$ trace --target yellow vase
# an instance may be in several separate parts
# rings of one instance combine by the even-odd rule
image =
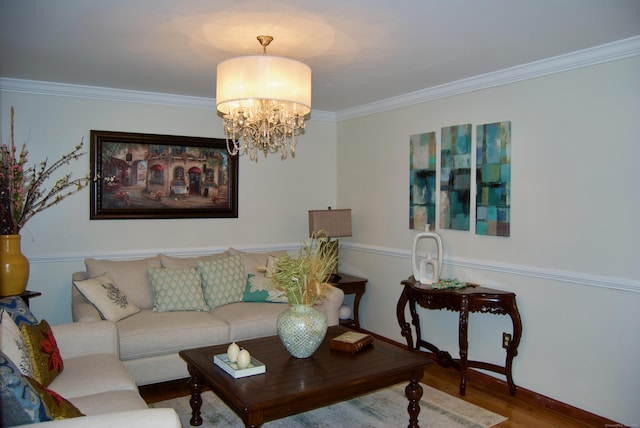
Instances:
[[[21,252],[21,236],[18,234],[0,235],[0,296],[5,296],[18,295],[22,293],[26,290],[29,274],[29,261]]]

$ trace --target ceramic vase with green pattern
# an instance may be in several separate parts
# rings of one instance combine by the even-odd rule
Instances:
[[[300,358],[308,358],[317,350],[325,336],[327,331],[327,320],[325,314],[311,305],[294,304],[280,314],[277,320],[277,328],[279,337],[287,350],[293,357]]]

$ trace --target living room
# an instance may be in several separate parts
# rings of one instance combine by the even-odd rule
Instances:
[[[89,193],[87,189],[34,217],[22,232],[22,249],[32,265],[28,288],[43,295],[30,301],[34,313],[53,324],[71,322],[71,273],[82,270],[85,257],[120,259],[144,257],[159,253],[189,256],[228,248],[295,251],[308,234],[308,209],[352,208],[353,236],[340,239],[340,270],[367,278],[367,290],[360,304],[360,324],[367,330],[403,343],[395,312],[402,281],[411,275],[410,247],[416,231],[409,229],[409,136],[459,124],[477,125],[509,120],[512,124],[512,150],[511,237],[478,236],[472,231],[437,230],[444,242],[444,276],[516,293],[524,331],[513,369],[516,385],[598,415],[630,425],[640,423],[638,370],[640,310],[639,226],[640,200],[636,187],[640,177],[636,164],[640,154],[635,134],[640,105],[640,42],[638,38],[564,58],[570,66],[562,67],[552,61],[544,64],[549,72],[532,72],[529,79],[507,73],[505,83],[485,84],[478,79],[471,91],[452,84],[450,96],[426,89],[421,102],[385,103],[334,113],[313,111],[293,157],[281,162],[278,156],[261,157],[257,163],[239,159],[239,218],[191,219],[89,220]],[[31,160],[56,159],[83,140],[88,151],[90,130],[120,131],[223,138],[222,122],[215,114],[215,103],[205,104],[201,98],[162,94],[145,98],[133,91],[106,90],[47,82],[9,79],[0,77],[0,132],[4,143],[9,135],[10,108],[14,106],[16,143],[27,142]],[[509,318],[472,314],[470,325],[470,358],[500,363],[504,358],[500,337],[511,329]],[[420,316],[431,341],[450,351],[457,350],[457,313],[426,310]],[[89,173],[89,155],[74,165],[74,176]],[[597,58],[583,66],[584,57]]]

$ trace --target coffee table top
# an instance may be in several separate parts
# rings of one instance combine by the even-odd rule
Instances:
[[[329,328],[322,344],[310,358],[296,359],[288,353],[278,336],[274,336],[237,342],[239,346],[246,349],[266,366],[266,373],[258,375],[235,379],[213,363],[213,355],[225,353],[228,345],[223,345],[180,351],[180,356],[190,365],[190,373],[206,384],[238,414],[244,419],[248,413],[261,413],[264,421],[276,419],[348,399],[372,391],[412,379],[419,381],[423,376],[423,370],[432,363],[424,354],[409,351],[397,346],[378,340],[358,353],[352,354],[329,349],[329,340],[349,330],[339,325]]]

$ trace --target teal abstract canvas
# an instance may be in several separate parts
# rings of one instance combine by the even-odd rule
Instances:
[[[503,236],[510,237],[510,205],[511,171],[511,121],[477,125],[476,140],[476,234],[481,235]]]
[[[430,225],[430,229],[433,230],[435,221],[436,198],[435,194],[436,166],[436,149],[435,132],[410,135],[410,206],[409,225],[410,229],[425,230],[425,225]]]
[[[471,182],[471,134],[472,128],[471,124],[460,125],[442,128],[441,133],[440,201],[440,219],[439,224],[441,229],[470,230]]]

